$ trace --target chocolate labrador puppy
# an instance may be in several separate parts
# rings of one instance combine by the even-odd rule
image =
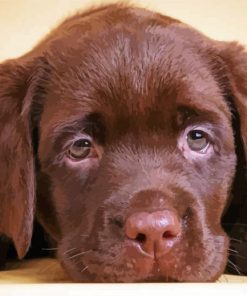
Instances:
[[[235,176],[243,179],[247,136],[247,55],[243,47],[236,43],[218,42],[207,37],[179,21],[144,9],[118,4],[113,4],[90,10],[67,19],[34,49],[20,58],[7,61],[0,66],[0,121],[1,125],[0,142],[0,232],[14,242],[19,258],[23,258],[30,246],[34,216],[58,246],[58,258],[73,280],[81,282],[114,282],[175,281],[184,282],[215,281],[223,272],[226,267],[229,249],[229,238],[222,226],[222,216],[231,202],[234,184],[240,184]]]

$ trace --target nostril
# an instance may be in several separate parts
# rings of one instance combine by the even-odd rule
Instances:
[[[138,233],[135,239],[136,241],[140,243],[144,243],[146,240],[146,235],[142,233]]]
[[[177,235],[175,235],[170,231],[165,231],[162,236],[163,238],[167,239],[171,239],[175,237]]]

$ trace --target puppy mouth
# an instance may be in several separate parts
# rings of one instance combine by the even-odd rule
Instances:
[[[135,269],[138,274],[142,276],[142,280],[135,282],[178,282],[178,280],[168,275],[173,271],[169,269],[175,269],[174,266],[170,268],[171,263],[168,261],[172,261],[170,252],[161,255],[159,252],[155,251],[155,247],[153,253],[148,253],[144,251],[140,245],[130,241],[125,246],[125,257],[129,259],[131,263],[127,263]]]
[[[119,268],[113,265],[108,266],[100,265],[100,263],[97,267],[96,271],[94,265],[82,263],[81,261],[70,261],[66,259],[61,261],[63,266],[70,276],[72,280],[76,282],[91,283],[154,283],[175,282],[179,282],[179,280],[169,275],[161,269],[161,264],[155,259],[148,258],[145,262],[144,260],[139,263],[137,267],[128,262],[126,263],[125,267],[127,267],[124,272],[124,266],[122,266],[122,271],[118,275]],[[107,271],[104,275],[104,273],[107,269]],[[114,274],[114,276],[111,275]]]
[[[158,259],[154,257],[144,255],[140,253],[134,257],[127,251],[128,255],[122,257],[121,264],[108,263],[98,262],[98,260],[94,258],[97,252],[95,250],[90,253],[86,254],[85,258],[77,260],[77,257],[71,258],[74,260],[70,260],[67,258],[61,258],[62,264],[63,266],[70,276],[75,282],[94,283],[150,283],[179,282],[206,282],[215,280],[217,278],[211,279],[203,272],[198,272],[197,276],[193,275],[193,270],[196,269],[194,265],[179,266],[179,264],[174,262],[174,253],[173,256],[168,255]]]
[[[177,278],[169,276],[168,272],[164,272],[161,267],[162,265],[160,261],[154,258],[152,261],[150,257],[150,262],[149,262],[151,269],[151,271],[141,280],[134,281],[137,283],[139,282],[142,283],[149,283],[147,282],[153,283],[172,282],[179,282]]]
[[[154,256],[143,251],[134,244],[128,244],[124,246],[124,251],[121,257],[122,261],[120,265],[107,262],[101,262],[97,260],[101,253],[94,249],[87,251],[83,251],[79,250],[75,253],[66,251],[60,249],[58,253],[61,264],[75,282],[93,282],[97,283],[104,282],[123,282],[127,283],[134,282],[139,283],[150,282],[178,282],[177,279],[169,277],[162,269],[161,265],[163,260],[158,259]],[[113,273],[115,277],[111,277]]]
[[[75,248],[77,251],[67,252],[72,248],[68,245],[60,245],[58,256],[63,266],[73,280],[77,282],[92,283],[122,283],[167,282],[211,282],[216,280],[224,270],[225,256],[219,256],[223,251],[223,238],[217,237],[215,244],[218,239],[218,244],[214,245],[204,254],[200,251],[203,246],[193,245],[192,250],[198,249],[196,254],[185,249],[186,243],[182,240],[178,240],[175,245],[174,248],[161,256],[157,253],[155,247],[153,253],[149,253],[142,249],[140,245],[130,240],[126,240],[121,244],[112,245],[106,250],[99,248],[94,249],[87,245],[87,248]],[[206,260],[208,257],[208,252],[215,254],[210,260]],[[218,246],[221,252],[214,252],[216,246]]]

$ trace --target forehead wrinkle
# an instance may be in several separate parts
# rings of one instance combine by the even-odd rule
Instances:
[[[207,108],[206,103],[210,109],[211,105],[225,109],[218,98],[219,92],[197,53],[182,40],[181,36],[171,35],[169,29],[154,26],[142,31],[120,31],[111,31],[111,36],[92,40],[90,49],[82,50],[81,54],[75,53],[78,57],[79,64],[65,72],[67,83],[60,95],[66,100],[65,96],[69,94],[67,101],[73,100],[82,109],[99,111],[108,116],[114,118],[124,113],[129,118],[133,118],[139,115],[145,116],[152,110],[159,108],[164,118],[170,118],[167,114],[174,112],[180,100],[187,100],[189,104],[198,106],[202,104]],[[70,79],[71,73],[77,79]],[[188,92],[191,96],[185,97]]]
[[[147,32],[138,31],[138,33],[128,32],[118,32],[113,36],[108,36],[102,40],[92,40],[91,45],[87,43],[87,48],[80,53],[77,52],[73,55],[78,56],[79,67],[78,65],[72,69],[63,73],[58,72],[57,78],[61,81],[61,74],[66,76],[62,80],[67,82],[64,89],[80,96],[84,91],[84,96],[87,89],[92,90],[100,95],[105,104],[112,103],[108,100],[118,100],[119,96],[125,97],[130,100],[128,93],[132,92],[135,98],[132,102],[132,108],[141,101],[136,99],[142,95],[149,94],[160,88],[164,84],[169,84],[175,81],[172,76],[181,76],[181,71],[177,65],[181,63],[184,55],[180,54],[186,50],[177,45],[175,41],[170,38],[166,40],[166,36],[155,35]],[[71,82],[71,75],[74,71],[76,79]],[[59,81],[58,86],[62,87]],[[146,104],[150,101],[146,99]],[[171,69],[176,67],[175,71]],[[94,86],[98,86],[96,90]],[[143,103],[143,96],[141,100]]]
[[[112,100],[118,100],[120,96],[124,104],[124,100],[131,101],[130,108],[133,110],[135,106],[140,109],[144,106],[148,107],[159,102],[155,100],[161,93],[165,99],[166,93],[180,91],[184,85],[188,88],[195,88],[195,92],[208,93],[211,97],[219,92],[210,72],[206,68],[198,54],[188,49],[183,47],[183,44],[175,42],[169,39],[164,41],[158,36],[150,36],[157,39],[156,42],[151,38],[140,44],[142,49],[134,57],[133,63],[130,63],[128,70],[131,74],[125,72],[127,67],[121,67],[121,65],[115,70],[119,72],[119,81],[110,80],[111,84],[105,97],[105,103],[111,104]],[[131,76],[131,81],[127,78]]]

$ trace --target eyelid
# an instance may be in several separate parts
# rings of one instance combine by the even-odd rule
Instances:
[[[88,140],[93,144],[94,144],[94,140],[87,134],[83,133],[77,133],[75,136],[70,139],[64,144],[63,149],[66,150],[75,142],[82,139]]]
[[[213,137],[214,133],[214,129],[212,124],[208,123],[199,123],[195,124],[191,124],[186,126],[183,130],[184,132],[194,130],[200,130],[204,132],[210,136]]]

